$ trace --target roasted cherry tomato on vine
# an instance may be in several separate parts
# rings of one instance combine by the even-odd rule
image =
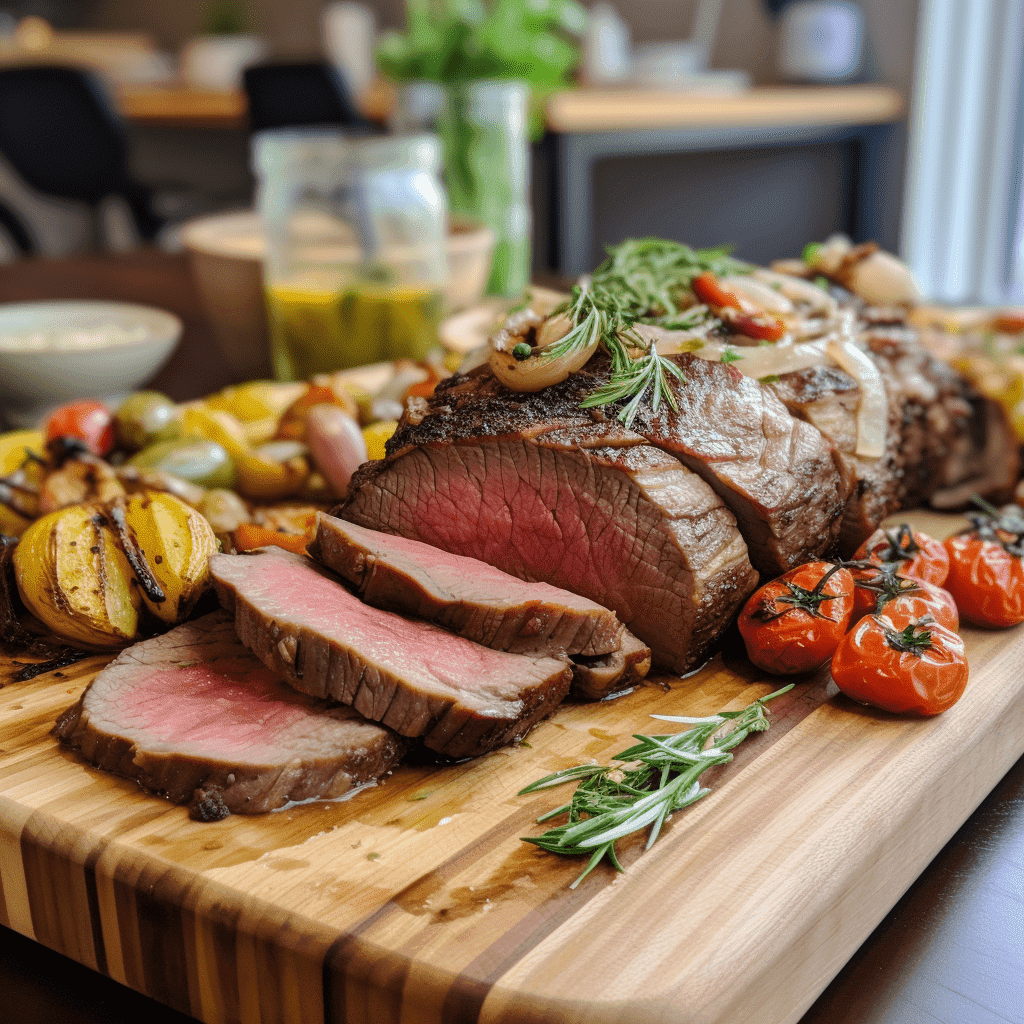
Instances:
[[[880,527],[858,548],[854,560],[866,560],[878,565],[895,564],[896,570],[900,575],[924,580],[942,586],[949,571],[949,557],[942,542],[912,528],[905,523],[893,528]]]
[[[950,558],[950,571],[945,586],[953,596],[963,620],[979,625],[995,627],[1008,627],[1024,621],[1024,564],[1021,557],[1020,542],[1007,542],[970,533],[955,535],[944,543]]]
[[[851,620],[851,627],[866,615],[884,615],[903,625],[929,615],[938,623],[955,632],[959,627],[959,617],[956,602],[948,591],[928,581],[905,576],[892,567],[866,565],[862,567],[850,567],[855,584],[854,605]]]
[[[714,273],[706,271],[694,279],[691,284],[691,288],[699,301],[707,305],[718,309],[725,308],[742,309],[741,302],[736,295],[723,287]]]
[[[862,619],[841,643],[832,660],[832,678],[842,692],[857,701],[897,713],[910,713],[928,716],[939,714],[953,705],[963,695],[968,679],[968,665],[963,642],[955,632],[925,618],[902,626],[883,615]]]
[[[853,606],[853,579],[848,569],[825,562],[812,562],[794,569],[757,590],[747,602],[739,616],[738,627],[745,643],[748,656],[756,666],[774,674],[791,674],[812,671],[827,663],[845,634]]]
[[[112,413],[101,403],[94,400],[85,400],[61,406],[52,413],[46,423],[44,431],[46,443],[62,437],[71,437],[82,441],[93,454],[102,457],[110,452],[114,443],[114,429]]]
[[[722,320],[733,333],[757,340],[777,341],[785,334],[785,327],[782,321],[775,317],[768,314],[760,313],[750,314],[729,309],[723,309],[721,315]]]

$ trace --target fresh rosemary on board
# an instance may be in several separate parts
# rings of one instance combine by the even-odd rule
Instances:
[[[718,276],[750,272],[750,266],[729,256],[726,248],[696,249],[674,241],[648,238],[626,241],[608,250],[609,256],[591,276],[573,287],[569,302],[561,309],[574,327],[544,354],[551,359],[587,348],[597,338],[612,360],[611,380],[581,403],[587,408],[623,401],[627,402],[617,417],[629,427],[649,392],[651,410],[657,412],[663,397],[673,408],[677,408],[667,375],[683,378],[678,365],[658,353],[652,341],[643,339],[631,329],[638,323],[651,324],[670,330],[685,330],[700,325],[712,315],[705,305],[695,305],[690,286],[695,277],[709,271]]]
[[[589,862],[570,887],[575,888],[606,856],[618,871],[624,871],[615,853],[616,841],[650,826],[646,849],[654,844],[667,817],[711,792],[699,784],[700,775],[712,766],[732,761],[732,750],[752,732],[766,731],[770,725],[766,703],[794,688],[792,683],[739,710],[700,718],[654,715],[656,719],[693,726],[682,733],[655,736],[633,735],[640,742],[614,756],[619,766],[581,765],[546,776],[521,790],[520,796],[572,781],[580,782],[570,801],[538,818],[538,824],[567,813],[568,820],[537,837],[523,837],[524,841],[560,855],[589,855]]]

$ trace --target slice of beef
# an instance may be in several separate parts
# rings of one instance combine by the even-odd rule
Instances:
[[[626,630],[619,649],[608,654],[590,657],[576,656],[572,658],[573,672],[571,692],[576,696],[598,700],[631,687],[646,677],[651,665],[651,651],[649,647]]]
[[[605,655],[618,650],[624,629],[614,613],[590,600],[541,582],[527,583],[481,561],[406,538],[389,535],[321,514],[309,550],[313,557],[354,586],[361,599],[374,606],[431,621],[484,646],[498,650],[545,655]]]
[[[369,722],[349,708],[311,699],[283,683],[239,642],[228,614],[216,612],[126,649],[93,679],[78,702],[59,719],[55,731],[61,742],[98,767],[135,780],[143,787],[181,804],[194,799],[197,816],[220,817],[226,812],[261,813],[295,800],[338,797],[354,786],[379,778],[396,767],[406,743],[390,730]]]
[[[849,494],[842,515],[837,543],[839,550],[849,555],[869,536],[883,519],[901,508],[900,478],[902,474],[901,433],[902,415],[898,402],[890,399],[885,449],[881,458],[866,458],[857,455],[858,424],[857,420],[861,394],[858,382],[839,368],[820,366],[788,373],[769,386],[793,414],[807,421],[831,441],[842,471],[850,477]]]
[[[1019,440],[1002,406],[994,400],[980,394],[965,381],[962,394],[969,411],[963,428],[956,436],[944,464],[938,487],[928,498],[932,507],[941,510],[952,510],[970,507],[972,498],[978,496],[998,505],[1011,500],[1021,467]]]
[[[816,428],[794,417],[772,391],[728,365],[685,354],[673,357],[685,374],[685,381],[672,385],[678,409],[664,402],[656,415],[644,407],[633,427],[655,445],[677,457],[712,486],[735,515],[755,569],[773,577],[830,549],[835,541],[849,490],[849,476],[838,470],[831,445]]]
[[[416,621],[364,604],[331,574],[306,557],[274,548],[263,548],[251,555],[214,555],[210,561],[211,574],[222,605],[234,613],[236,630],[241,640],[265,663],[299,691],[349,704],[371,721],[378,721],[404,736],[421,738],[427,747],[452,758],[466,758],[518,739],[559,704],[570,686],[571,670],[563,660],[493,651],[423,621]]]
[[[647,445],[614,422],[552,429],[553,424],[578,419],[577,402],[541,421],[536,412],[552,395],[520,396],[479,404],[472,399],[473,379],[461,378],[461,386],[443,389],[420,422],[407,420],[386,461],[366,464],[354,477],[347,498],[334,514],[349,521],[476,558],[524,580],[543,581],[581,595],[613,610],[629,629],[651,648],[656,664],[682,673],[698,664],[758,580],[732,516],[712,489],[675,459]]]

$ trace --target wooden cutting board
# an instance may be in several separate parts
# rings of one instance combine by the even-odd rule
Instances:
[[[93,770],[59,749],[49,732],[56,715],[74,701],[103,658],[0,689],[0,922],[173,1007],[209,1022],[376,1024],[741,1022],[794,1022],[1024,749],[1024,629],[992,632],[964,628],[972,674],[967,693],[952,710],[932,720],[909,720],[863,709],[835,693],[826,677],[803,682],[776,703],[772,730],[747,741],[714,781],[712,795],[676,817],[651,852],[623,844],[624,875],[603,866],[572,891],[581,863],[543,853],[519,838],[539,832],[534,818],[569,798],[567,787],[520,798],[516,791],[541,775],[590,759],[605,760],[629,744],[631,733],[672,730],[649,719],[650,713],[703,714],[743,706],[775,687],[732,649],[686,680],[660,678],[612,703],[564,706],[520,745],[459,766],[409,766],[345,802],[312,802],[257,817],[202,824],[129,782]],[[914,521],[944,537],[957,523],[919,513]]]

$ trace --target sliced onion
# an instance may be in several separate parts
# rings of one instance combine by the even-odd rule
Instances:
[[[853,342],[832,340],[828,344],[828,353],[842,369],[857,381],[861,391],[857,422],[858,432],[856,448],[856,454],[866,458],[879,458],[884,454],[888,416],[888,401],[882,377],[877,367],[865,353]]]
[[[732,365],[746,376],[758,379],[768,376],[778,376],[799,370],[828,364],[829,360],[825,341],[800,344],[785,344],[750,347],[734,351],[739,357]]]
[[[810,281],[793,275],[772,270],[758,268],[753,272],[752,276],[771,285],[778,285],[782,294],[794,302],[804,302],[827,317],[835,314],[838,307],[836,300],[826,291]]]
[[[831,275],[837,271],[852,247],[852,243],[848,237],[842,234],[834,234],[817,246],[815,260],[813,267],[818,268]]]
[[[512,353],[513,348],[524,339],[520,336],[504,329],[493,338],[489,364],[496,377],[511,390],[522,392],[535,392],[558,383],[583,367],[597,349],[600,339],[600,330],[594,329],[585,347],[571,350],[560,356],[551,356],[542,351],[524,360],[517,360]],[[550,345],[566,335],[569,330],[559,333],[563,325],[547,326],[560,318],[552,318],[536,329],[538,340],[543,339]]]
[[[734,275],[721,278],[720,283],[727,290],[750,302],[763,312],[778,314],[792,314],[794,310],[793,304],[786,295],[753,275]]]

